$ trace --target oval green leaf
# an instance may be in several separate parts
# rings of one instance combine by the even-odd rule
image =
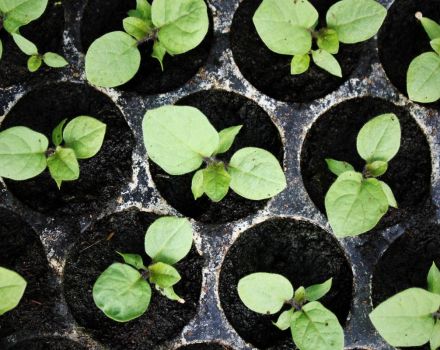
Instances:
[[[338,77],[342,77],[342,71],[340,66],[338,62],[334,56],[325,50],[320,49],[318,50],[313,50],[312,53],[312,57],[315,64],[319,67],[323,69],[333,75]]]
[[[207,168],[203,170],[203,190],[210,199],[214,202],[218,202],[222,200],[228,193],[229,187],[231,181],[231,177],[225,169],[224,163],[219,163],[217,164],[210,164]]]
[[[436,22],[435,21],[423,16],[423,15],[419,13],[415,13],[417,18],[419,14],[422,16],[420,19],[422,25],[431,40],[435,39],[440,38],[440,25]]]
[[[36,55],[29,57],[27,64],[28,69],[31,73],[35,72],[40,68],[42,64],[42,60],[40,56]]]
[[[5,25],[5,29],[11,33],[17,31],[20,27],[28,24],[34,20],[39,18],[44,12],[48,4],[48,0],[0,0],[0,12],[6,15]],[[9,25],[6,25],[7,21]]]
[[[319,48],[328,52],[331,54],[337,54],[339,50],[339,41],[337,33],[335,30],[327,28],[322,28],[318,33],[317,44]]]
[[[138,270],[142,269],[146,269],[141,255],[137,254],[130,254],[117,252],[123,259],[126,264],[130,265]]]
[[[123,20],[123,26],[125,31],[132,36],[137,40],[142,40],[152,29],[152,25],[151,23],[137,17],[128,17]]]
[[[43,56],[44,63],[48,66],[54,68],[61,68],[66,66],[69,64],[65,58],[58,54],[51,52],[46,52]]]
[[[69,181],[78,180],[80,171],[78,162],[75,153],[72,149],[60,147],[57,147],[56,152],[47,159],[47,163],[50,173],[52,177],[57,183],[59,188],[62,181]]]
[[[0,267],[0,316],[13,309],[18,305],[24,294],[26,287],[27,283],[22,276],[15,272],[5,268]]]
[[[293,318],[294,312],[293,308],[289,310],[283,311],[280,315],[277,321],[272,323],[276,326],[276,327],[283,331],[289,329]]]
[[[414,101],[424,103],[429,103],[437,101],[440,97],[440,56],[433,52],[427,52],[416,57],[410,64],[407,74],[407,89],[409,98]]]
[[[12,36],[14,41],[19,48],[22,52],[29,56],[38,55],[38,49],[34,43],[17,33],[13,33]]]
[[[302,74],[308,70],[310,65],[310,57],[308,53],[307,54],[301,55],[294,55],[291,62],[291,74],[294,75]]]
[[[385,194],[387,198],[389,206],[390,206],[394,208],[398,208],[398,205],[393,193],[390,187],[385,182],[381,181],[379,181],[383,191]]]
[[[150,282],[157,285],[161,288],[165,289],[173,286],[178,283],[182,279],[179,273],[173,266],[160,262],[158,262],[149,266],[148,269],[150,273]]]
[[[347,162],[344,161],[340,161],[332,159],[325,159],[325,160],[330,171],[334,174],[338,176],[347,171],[355,171],[355,170],[352,165]]]
[[[329,279],[323,283],[310,286],[305,289],[306,296],[306,300],[311,301],[316,301],[320,299],[326,295],[331,289],[332,285],[332,278]]]
[[[219,132],[219,144],[218,148],[215,153],[215,154],[219,154],[227,152],[231,147],[242,127],[242,125],[237,125],[239,126],[234,126],[224,129]]]
[[[427,279],[428,285],[428,290],[432,293],[434,293],[440,295],[440,272],[435,263],[434,261],[429,271]]]
[[[202,170],[203,169],[199,170],[193,175],[191,189],[195,200],[196,200],[201,197],[204,193],[204,181],[203,177],[204,173],[204,169]]]

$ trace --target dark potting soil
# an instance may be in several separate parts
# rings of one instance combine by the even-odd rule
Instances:
[[[208,9],[210,20],[210,29],[207,35],[201,44],[192,50],[184,54],[172,56],[167,54],[164,60],[164,71],[162,71],[159,61],[151,56],[153,43],[146,43],[139,46],[141,54],[141,65],[138,72],[132,80],[118,88],[119,90],[148,94],[154,94],[167,92],[175,89],[183,85],[195,75],[208,58],[210,52],[213,34],[213,28],[212,17]],[[127,11],[136,8],[136,0],[123,1],[117,0],[88,0],[83,16],[81,34],[83,52],[86,53],[91,44],[98,38],[105,34],[114,31],[123,31],[122,21],[128,16]]]
[[[224,154],[218,156],[220,160],[229,161],[236,151],[245,147],[257,147],[265,149],[273,154],[282,162],[283,158],[283,152],[281,139],[277,129],[266,112],[254,102],[244,97],[234,93],[216,90],[198,92],[177,102],[178,105],[186,105],[196,107],[203,112],[218,131],[230,126],[239,125],[244,125],[230,150]],[[185,215],[200,221],[210,223],[219,223],[232,221],[242,218],[263,208],[268,200],[252,201],[239,196],[231,190],[225,198],[219,203],[212,202],[205,196],[195,201],[191,189],[191,183],[194,172],[180,176],[170,176],[154,163],[150,162],[150,170],[154,181],[159,191],[169,204]]]
[[[13,350],[86,350],[86,348],[79,344],[73,341],[67,339],[59,338],[41,338],[37,339],[31,339],[22,341],[11,347],[6,349]]]
[[[306,102],[322,97],[335,90],[348,79],[358,65],[366,43],[351,45],[341,45],[340,50],[336,57],[340,64],[343,72],[343,78],[335,77],[321,69],[312,63],[306,73],[299,75],[291,75],[290,70],[291,56],[277,54],[271,51],[260,38],[256,30],[252,19],[262,0],[244,0],[240,5],[234,16],[231,29],[231,46],[235,61],[245,78],[260,91],[276,99],[289,102]],[[337,0],[310,0],[320,14],[320,27],[325,26],[325,16],[327,11]]]
[[[418,0],[396,0],[388,11],[387,17],[378,37],[379,52],[380,58],[387,75],[391,81],[402,93],[406,94],[406,76],[408,68],[412,60],[419,55],[425,52],[432,51],[429,38],[420,22],[415,17],[415,13],[421,11],[423,15],[438,22],[440,21],[440,0],[432,0],[428,1]]]
[[[52,299],[53,301],[54,292],[48,284],[48,277],[49,271],[48,264],[43,247],[38,237],[31,227],[18,216],[6,209],[0,208],[0,266],[10,269],[18,273],[27,281],[27,285],[24,296],[17,307],[0,317],[0,338],[5,337],[17,331],[32,330],[50,329],[50,322],[54,321],[53,316],[49,313],[53,306]]]
[[[22,35],[36,44],[40,54],[47,52],[54,52],[62,55],[64,23],[64,9],[61,1],[55,0],[49,0],[47,8],[45,12],[40,18],[21,28],[20,31]],[[57,70],[43,65],[37,73],[31,73],[27,68],[27,61],[29,57],[20,51],[12,38],[13,37],[2,28],[0,31],[0,39],[3,44],[3,55],[1,59],[0,70],[0,87],[3,88],[11,86],[17,83],[44,78],[47,79],[49,74],[53,73]]]
[[[193,344],[185,346],[179,347],[178,350],[230,350],[230,348],[222,345],[221,344],[209,343],[202,343],[198,344]]]
[[[165,341],[172,340],[195,315],[201,290],[202,268],[203,258],[199,256],[194,248],[187,257],[175,266],[183,278],[176,286],[176,293],[185,299],[186,303],[182,304],[169,300],[161,295],[153,288],[153,294],[148,311],[142,316],[127,323],[118,323],[107,318],[94,304],[92,294],[93,285],[100,274],[114,262],[122,260],[115,251],[141,254],[146,265],[151,261],[144,251],[144,239],[147,228],[158,217],[132,209],[120,213],[114,214],[103,219],[85,231],[82,237],[71,250],[67,260],[65,273],[64,288],[66,300],[77,322],[95,337],[113,349],[150,349]]]
[[[339,104],[329,110],[319,117],[309,130],[303,145],[301,160],[302,179],[310,197],[320,211],[325,212],[324,201],[326,193],[337,177],[328,170],[325,158],[331,158],[348,162],[354,166],[357,171],[362,171],[365,161],[357,154],[356,139],[361,128],[369,119],[384,113],[395,113],[399,119],[402,131],[401,147],[396,157],[390,161],[388,171],[381,177],[392,189],[400,209],[391,209],[382,220],[382,226],[389,226],[414,214],[414,210],[421,210],[429,206],[432,171],[430,149],[425,135],[407,110],[384,100],[376,98],[357,98]]]
[[[132,174],[132,150],[134,146],[134,137],[121,112],[107,96],[86,85],[67,83],[60,83],[40,87],[21,98],[8,114],[1,126],[2,130],[14,126],[25,126],[44,134],[49,138],[54,127],[65,118],[72,119],[77,116],[88,115],[100,120],[107,125],[106,135],[102,148],[96,156],[90,159],[79,161],[80,167],[80,177],[77,181],[63,182],[60,191],[47,170],[35,178],[24,181],[18,181],[6,180],[7,187],[17,198],[34,210],[52,215],[57,213],[69,215],[81,215],[100,212],[105,204],[116,199],[122,188],[130,179]]]
[[[259,224],[245,232],[238,238],[227,254],[222,267],[219,290],[221,303],[226,316],[231,324],[243,339],[261,349],[295,349],[289,331],[283,332],[277,329],[271,322],[277,319],[278,315],[267,316],[258,314],[246,308],[240,300],[236,289],[240,279],[251,273],[260,272],[269,272],[282,274],[291,281],[295,289],[301,286],[307,287],[314,284],[321,283],[332,277],[333,281],[333,286],[330,292],[321,300],[325,306],[335,313],[343,326],[345,323],[351,306],[352,294],[352,273],[349,263],[337,241],[328,233],[311,223],[285,219],[275,219]]]

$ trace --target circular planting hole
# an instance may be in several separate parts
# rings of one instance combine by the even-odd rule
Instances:
[[[7,347],[8,350],[30,350],[28,349],[37,350],[86,350],[86,348],[74,341],[62,338],[54,337],[44,338],[30,339],[18,342],[18,343],[10,347]]]
[[[64,8],[61,1],[55,0],[49,0],[47,8],[45,12],[40,18],[21,28],[20,33],[25,37],[37,45],[40,54],[47,52],[55,52],[62,55],[64,23]],[[27,67],[27,61],[29,57],[19,49],[12,38],[4,29],[0,31],[0,39],[3,44],[3,53],[0,66],[0,87],[4,88],[26,81],[38,78],[39,80],[43,76],[47,79],[49,73],[52,73],[59,69],[49,68],[43,65],[37,73],[30,73]]]
[[[244,340],[261,349],[295,349],[290,333],[280,331],[271,322],[276,321],[277,315],[268,316],[257,314],[246,308],[239,298],[237,291],[237,286],[240,279],[252,273],[259,272],[268,272],[281,274],[291,281],[295,289],[301,286],[307,287],[314,284],[321,283],[332,277],[333,281],[333,286],[330,292],[321,300],[324,305],[335,313],[343,326],[349,313],[352,298],[353,280],[352,272],[348,261],[337,241],[330,234],[318,227],[310,223],[288,219],[275,219],[261,223],[242,233],[226,255],[222,268],[219,291],[223,309],[230,323]]]
[[[119,195],[122,188],[130,179],[132,175],[132,150],[134,146],[134,137],[121,112],[109,97],[86,85],[66,83],[60,83],[40,87],[21,98],[7,115],[1,126],[1,130],[16,126],[25,126],[42,133],[50,140],[53,128],[65,118],[71,119],[81,115],[88,115],[103,121],[107,126],[106,136],[102,147],[98,154],[92,158],[79,161],[80,169],[80,177],[77,181],[63,182],[60,191],[47,169],[40,175],[32,179],[24,181],[5,180],[7,187],[18,199],[35,210],[51,215],[58,213],[69,215],[75,214],[79,215],[99,212],[107,202],[113,200]]]
[[[164,341],[168,341],[179,334],[183,328],[195,315],[201,290],[202,268],[203,259],[199,256],[194,248],[187,257],[175,266],[183,278],[175,287],[176,293],[186,300],[185,305],[167,299],[154,289],[148,311],[142,316],[132,321],[125,323],[120,323],[110,320],[95,306],[92,295],[92,288],[99,275],[114,262],[122,262],[116,251],[127,253],[141,254],[146,265],[151,261],[144,251],[144,239],[147,228],[158,217],[132,209],[106,217],[89,228],[77,242],[70,252],[66,264],[64,287],[66,300],[77,322],[99,340],[113,349],[128,349],[153,348]]]
[[[265,149],[275,155],[282,164],[283,157],[283,148],[279,132],[267,113],[253,101],[234,93],[216,90],[195,93],[178,101],[177,105],[194,106],[203,112],[218,131],[230,126],[243,125],[243,127],[237,136],[233,145],[229,151],[217,157],[228,162],[236,151],[245,147],[257,147]],[[169,204],[185,215],[206,223],[222,223],[240,219],[263,208],[268,200],[254,201],[246,199],[229,190],[228,194],[221,202],[215,203],[204,196],[195,201],[191,189],[193,173],[177,176],[170,176],[154,163],[150,161],[150,170],[157,189]]]
[[[290,70],[291,56],[275,54],[267,47],[260,38],[253,23],[252,19],[262,0],[244,0],[240,5],[234,16],[231,29],[231,46],[235,61],[245,78],[260,91],[276,99],[288,102],[306,102],[322,97],[335,90],[346,81],[358,65],[366,43],[351,45],[341,45],[340,50],[336,57],[340,64],[343,72],[343,78],[335,77],[321,69],[312,63],[309,70],[305,73],[300,75],[291,75]],[[310,0],[320,14],[320,26],[325,25],[325,16],[327,11],[337,0]]]
[[[220,344],[218,343],[198,343],[196,344],[192,344],[184,346],[177,348],[177,350],[231,350],[231,348]]]
[[[8,336],[15,332],[25,330],[50,329],[50,322],[55,321],[51,311],[54,292],[48,284],[48,264],[43,247],[38,237],[31,227],[11,211],[0,208],[0,266],[1,266],[19,273],[27,282],[25,293],[18,306],[0,317],[0,338]]]
[[[164,71],[162,71],[159,61],[151,56],[153,44],[151,42],[140,45],[139,47],[141,54],[141,65],[138,72],[132,80],[118,88],[124,91],[135,92],[145,94],[157,94],[171,91],[183,85],[195,75],[205,62],[209,55],[211,47],[213,35],[213,23],[210,11],[208,10],[210,21],[210,29],[207,35],[200,45],[192,50],[184,54],[172,56],[167,54],[164,60]],[[114,31],[123,31],[122,21],[128,16],[127,11],[136,8],[136,0],[121,1],[119,0],[88,0],[83,16],[81,29],[82,49],[85,54],[91,44],[98,38],[107,33]]]
[[[385,113],[395,113],[399,119],[402,131],[401,147],[396,157],[390,161],[388,170],[381,180],[385,181],[392,189],[399,206],[398,210],[390,208],[388,213],[382,220],[383,225],[391,225],[404,218],[415,209],[423,206],[430,197],[431,179],[431,160],[429,144],[424,133],[407,110],[381,99],[368,97],[354,99],[340,103],[320,116],[310,129],[304,141],[301,157],[301,173],[308,194],[320,211],[325,212],[324,201],[326,193],[336,178],[328,169],[325,159],[330,158],[348,162],[354,166],[357,171],[362,171],[365,161],[357,154],[356,141],[357,135],[364,124],[373,117]]]
[[[380,58],[387,75],[391,81],[402,93],[406,94],[407,90],[406,85],[406,77],[408,68],[412,60],[419,55],[425,52],[432,51],[429,38],[420,22],[415,17],[415,13],[421,11],[423,15],[438,22],[440,21],[440,0],[421,1],[407,0],[396,0],[390,8],[386,19],[379,33],[378,40]]]

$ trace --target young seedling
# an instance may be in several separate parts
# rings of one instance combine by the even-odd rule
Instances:
[[[44,12],[48,4],[48,0],[34,0],[30,1],[18,0],[10,0],[6,1],[0,1],[0,31],[4,28],[9,33],[20,50],[29,57],[27,64],[29,71],[34,72],[40,68],[43,62],[49,67],[60,68],[69,64],[62,56],[52,52],[47,52],[44,54],[40,54],[36,45],[24,37],[20,33],[20,28],[39,18]],[[3,52],[3,45],[0,39],[0,60]]]
[[[342,70],[334,55],[338,53],[340,43],[347,44],[352,44],[368,40],[376,34],[384,21],[387,11],[382,5],[373,0],[343,0],[336,3],[328,10],[326,17],[327,26],[317,29],[319,14],[312,4],[306,0],[264,0],[253,17],[253,21],[260,38],[270,50],[278,54],[293,56],[291,63],[291,75],[301,74],[307,71],[311,62],[310,55],[316,65],[335,76],[342,77]],[[314,40],[318,49],[314,49]]]
[[[18,305],[23,296],[27,284],[25,280],[17,273],[6,268],[0,267],[0,316],[13,309]]]
[[[222,161],[217,156],[228,151],[233,143],[242,126],[233,126],[217,132],[202,112],[195,108],[184,106],[166,106],[146,112],[143,122],[144,141],[150,159],[171,175],[180,175],[190,173],[198,169],[193,176],[192,185],[192,190],[195,200],[205,194],[214,202],[219,202],[226,196],[230,188],[242,197],[253,200],[260,200],[270,198],[281,192],[286,186],[286,180],[282,169],[277,159],[268,151],[258,148],[250,147],[241,149],[234,154],[229,162]],[[204,162],[207,167],[199,169]]]
[[[154,42],[152,56],[158,60],[163,71],[163,60],[167,53],[172,56],[185,53],[197,47],[203,40],[209,30],[209,21],[207,7],[203,0],[153,0],[151,5],[147,0],[137,0],[137,8],[128,12],[128,17],[123,20],[123,27],[125,31],[115,31],[104,35],[93,42],[86,55],[85,66],[87,79],[93,84],[103,87],[114,87],[124,84],[133,78],[139,69],[141,60],[139,45],[148,42]]]
[[[66,125],[67,119],[63,120],[52,132],[52,139],[53,147],[49,147],[49,142],[46,136],[23,126],[13,127],[0,132],[0,177],[20,181],[36,177],[48,167],[51,175],[59,189],[63,181],[78,180],[80,171],[78,160],[91,158],[99,152],[103,142],[106,130],[106,125],[98,120],[88,116],[80,116],[73,119]]]
[[[409,288],[395,295],[377,306],[369,316],[374,326],[379,333],[388,343],[394,347],[415,347],[422,346],[429,342],[431,350],[436,350],[440,348],[440,272],[434,262],[428,274],[427,281],[428,286],[427,290],[420,288]]]
[[[241,300],[249,310],[265,315],[272,315],[278,313],[288,305],[288,309],[280,314],[274,325],[282,330],[290,329],[294,343],[299,350],[342,350],[344,346],[344,339],[343,330],[336,316],[318,301],[330,291],[332,284],[332,278],[323,283],[305,288],[301,286],[295,292],[290,281],[281,275],[268,273],[254,273],[241,279],[238,284],[238,293]]]
[[[146,267],[141,256],[137,254],[128,254],[120,253],[125,263],[114,263],[99,276],[93,288],[93,298],[96,305],[106,316],[118,322],[127,322],[143,315],[149,307],[152,292],[149,284],[154,284],[156,289],[163,295],[171,300],[182,303],[186,302],[176,294],[173,288],[181,279],[179,272],[172,266],[184,258],[189,252],[192,246],[193,236],[191,224],[186,218],[164,217],[158,219],[148,228],[145,238],[145,251],[152,260],[151,264]]]
[[[389,162],[397,153],[400,147],[401,133],[400,124],[395,114],[383,114],[372,119],[363,126],[357,137],[357,151],[366,164],[362,173],[356,172],[352,165],[346,162],[330,159],[325,159],[331,172],[339,176],[327,192],[325,199],[325,206],[329,222],[336,236],[341,237],[358,235],[374,228],[382,217],[388,210],[389,206],[397,208],[397,203],[390,187],[384,182],[377,179],[387,171]]]
[[[433,51],[424,53],[416,57],[411,63],[408,69],[407,76],[407,90],[410,99],[417,102],[426,103],[434,102],[440,99],[440,25],[434,21],[426,17],[423,17],[421,12],[416,13],[416,17],[421,23],[431,41],[430,42]]]

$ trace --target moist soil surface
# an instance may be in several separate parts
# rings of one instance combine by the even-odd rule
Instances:
[[[366,43],[351,45],[341,45],[340,50],[336,57],[340,64],[343,72],[343,79],[333,76],[311,63],[309,70],[305,73],[300,75],[290,75],[290,64],[293,56],[282,55],[272,52],[259,37],[252,19],[262,0],[244,0],[240,5],[234,16],[231,31],[231,46],[235,62],[246,79],[260,91],[276,99],[289,102],[306,102],[322,97],[335,90],[348,79],[358,65]],[[325,26],[325,17],[327,10],[337,1],[333,0],[312,0],[311,2],[316,8],[320,15],[320,23],[318,29]]]
[[[92,294],[92,289],[96,280],[103,271],[114,262],[122,262],[116,251],[141,254],[147,267],[150,260],[144,251],[144,241],[145,233],[149,226],[157,217],[152,214],[142,213],[133,209],[106,217],[85,231],[82,237],[72,249],[68,257],[65,273],[64,288],[66,300],[77,322],[82,327],[94,337],[108,346],[112,349],[151,349],[163,342],[172,340],[195,315],[201,290],[202,268],[203,259],[196,252],[194,248],[187,257],[175,266],[183,278],[175,287],[175,292],[187,302],[182,304],[169,300],[161,295],[154,288],[149,309],[143,316],[126,323],[118,323],[107,318],[94,304]]]
[[[326,193],[336,178],[328,169],[325,159],[329,158],[349,162],[358,171],[362,171],[366,162],[357,154],[356,141],[357,135],[364,124],[373,117],[385,113],[394,113],[398,116],[401,126],[402,133],[401,146],[397,155],[389,163],[388,171],[381,177],[392,189],[399,206],[398,210],[391,208],[388,213],[382,220],[381,227],[392,225],[398,221],[407,218],[417,210],[421,210],[429,206],[431,182],[431,158],[430,151],[426,136],[407,110],[384,100],[375,98],[358,98],[341,103],[324,113],[313,125],[306,136],[302,151],[301,164],[302,177],[308,193],[314,203],[321,211],[325,213],[324,200]]]
[[[7,187],[20,201],[37,211],[55,216],[56,214],[81,215],[100,212],[107,202],[114,200],[119,194],[123,186],[131,179],[132,171],[132,151],[134,144],[134,137],[123,116],[120,111],[107,96],[90,87],[85,85],[66,83],[61,83],[40,87],[21,98],[8,114],[1,126],[2,130],[15,126],[25,126],[46,135],[49,139],[53,129],[65,118],[69,120],[81,115],[88,115],[103,121],[107,126],[106,136],[102,148],[95,157],[79,161],[80,169],[80,177],[77,181],[64,182],[59,190],[47,169],[40,175],[32,179],[24,181],[5,180]],[[54,146],[50,140],[50,147]]]
[[[278,315],[267,316],[258,314],[246,308],[239,298],[237,291],[237,286],[240,279],[252,273],[259,272],[268,272],[281,274],[291,281],[295,289],[301,286],[307,287],[314,284],[321,283],[332,277],[334,282],[331,290],[321,301],[324,305],[335,313],[343,326],[346,322],[352,299],[352,281],[353,277],[349,263],[337,242],[330,234],[310,223],[284,219],[267,221],[252,228],[242,234],[228,252],[222,267],[219,290],[222,306],[228,320],[243,339],[261,349],[295,349],[290,333],[278,330],[271,322],[277,319]]]
[[[9,350],[86,350],[86,348],[79,344],[70,340],[59,338],[43,338],[41,339],[31,339],[22,341],[11,347],[7,348]]]
[[[35,43],[39,50],[40,55],[46,52],[54,52],[62,55],[64,23],[64,9],[60,1],[56,0],[49,0],[47,8],[45,12],[40,18],[21,28],[20,31],[23,36]],[[35,73],[28,72],[27,64],[28,56],[19,49],[12,38],[13,37],[2,28],[0,31],[0,39],[3,44],[3,53],[0,66],[0,88],[3,88],[27,81],[36,81],[40,79],[47,79],[53,73],[60,69],[49,68],[43,64],[39,71]]]
[[[425,52],[433,51],[430,45],[430,40],[419,21],[415,17],[415,13],[419,11],[425,16],[438,22],[440,21],[440,0],[432,0],[428,1],[416,0],[396,0],[389,10],[386,20],[379,33],[378,40],[380,58],[387,75],[393,84],[403,93],[407,94],[406,83],[406,74],[411,61],[419,55]]]
[[[176,104],[192,106],[201,110],[207,117],[215,128],[219,131],[230,126],[243,125],[243,127],[237,136],[233,145],[229,151],[218,156],[220,160],[228,162],[236,151],[245,147],[260,147],[274,154],[282,163],[283,157],[282,143],[277,129],[266,112],[254,102],[244,97],[234,93],[216,90],[210,90],[197,93],[184,98]],[[231,190],[225,198],[219,203],[212,202],[205,195],[195,201],[191,189],[191,183],[194,172],[180,176],[170,176],[154,163],[150,161],[150,170],[157,188],[169,204],[185,215],[200,221],[210,223],[219,223],[232,221],[242,218],[263,208],[268,200],[254,201],[243,198]]]
[[[27,285],[24,296],[17,307],[0,317],[0,338],[5,337],[19,331],[50,329],[50,322],[58,321],[50,313],[53,303],[54,292],[48,284],[48,277],[49,271],[48,264],[43,247],[38,237],[31,227],[23,221],[20,217],[5,209],[0,208],[0,266],[10,269],[18,273],[27,281]]]
[[[151,42],[140,45],[139,49],[141,53],[141,65],[139,71],[131,81],[119,87],[120,90],[140,93],[145,94],[154,94],[167,92],[175,89],[183,85],[195,75],[208,58],[210,52],[213,34],[213,27],[212,18],[210,15],[210,28],[208,34],[199,46],[188,52],[180,55],[171,56],[167,54],[164,60],[164,71],[162,71],[159,61],[151,56],[153,44]],[[136,0],[123,1],[117,0],[88,0],[83,16],[81,29],[82,49],[85,54],[91,44],[98,38],[105,34],[114,31],[123,31],[122,23],[124,18],[128,17],[127,12],[132,9],[136,9]]]

